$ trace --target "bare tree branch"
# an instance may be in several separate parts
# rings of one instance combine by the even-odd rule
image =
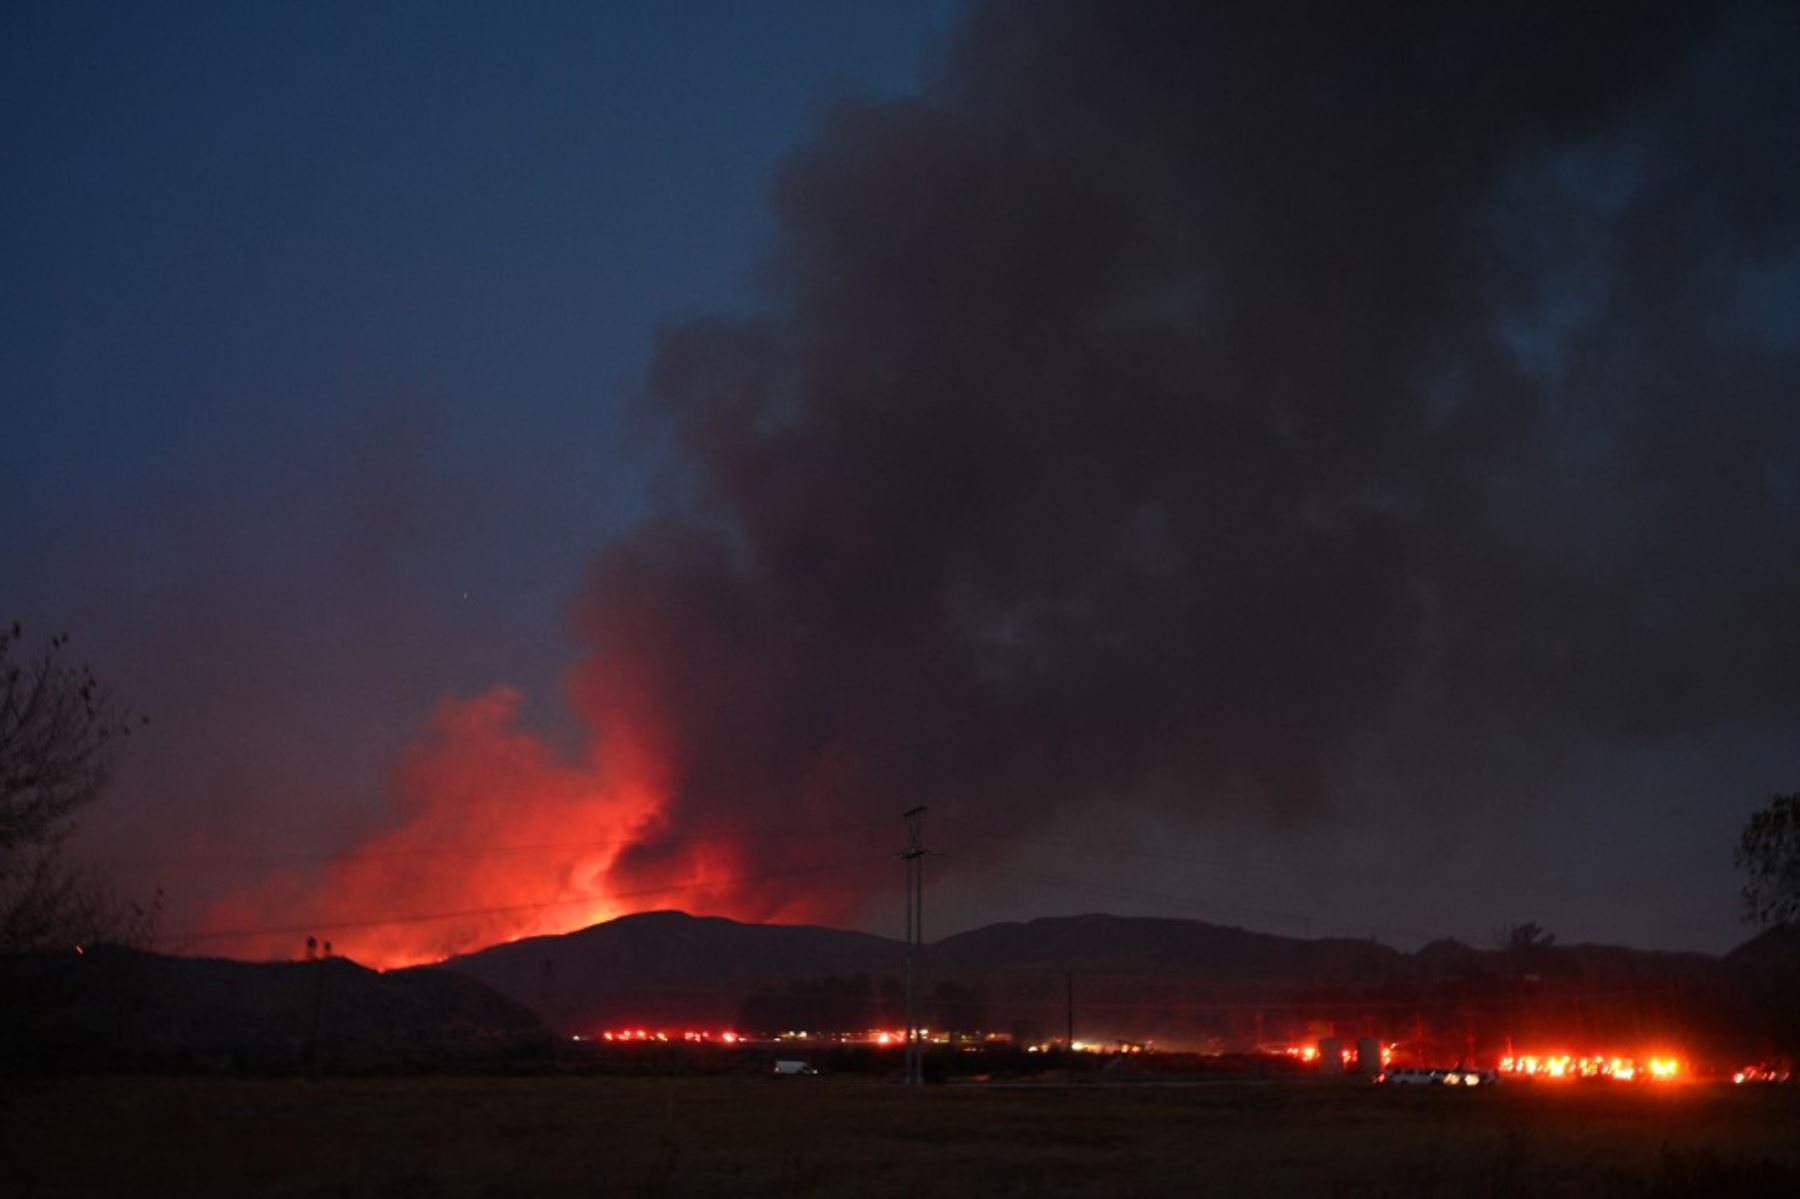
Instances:
[[[128,906],[115,900],[102,879],[67,862],[58,850],[74,827],[75,814],[103,793],[116,745],[129,734],[132,720],[86,666],[71,666],[66,660],[67,636],[52,636],[37,654],[28,657],[20,625],[0,633],[0,676],[5,682],[0,702],[0,948],[30,947],[74,937],[120,939],[133,924]]]

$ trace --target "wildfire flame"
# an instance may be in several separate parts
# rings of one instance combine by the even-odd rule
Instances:
[[[747,886],[739,847],[721,839],[670,844],[671,754],[643,709],[606,708],[604,736],[591,763],[564,761],[540,739],[515,727],[522,696],[508,687],[480,696],[443,703],[431,719],[425,738],[406,754],[392,778],[396,821],[317,871],[280,871],[210,908],[201,931],[239,957],[290,957],[299,938],[314,930],[330,935],[341,954],[381,969],[416,964],[524,937],[570,931],[638,910],[674,906],[753,920],[812,916],[803,906]],[[658,847],[645,861],[644,847]]]
[[[1679,1059],[1668,1056],[1651,1056],[1641,1060],[1618,1054],[1595,1054],[1579,1056],[1566,1053],[1506,1055],[1499,1062],[1500,1073],[1515,1077],[1555,1081],[1569,1079],[1602,1079],[1619,1082],[1648,1080],[1666,1082],[1675,1080],[1683,1072]]]

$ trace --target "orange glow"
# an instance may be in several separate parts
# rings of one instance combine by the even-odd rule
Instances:
[[[603,898],[614,861],[656,820],[664,802],[664,779],[632,746],[609,744],[608,769],[562,762],[540,740],[514,727],[523,696],[509,687],[439,706],[422,741],[410,749],[392,776],[390,788],[398,819],[313,875],[285,870],[214,906],[204,921],[207,932],[316,924],[329,931],[341,954],[383,968],[414,964],[522,937],[579,928],[623,914],[632,908]],[[229,951],[244,956],[287,956],[294,933],[229,942]],[[360,927],[389,913],[399,916],[444,916]]]
[[[655,1030],[640,1028],[602,1031],[599,1035],[600,1040],[617,1043],[634,1043],[667,1044],[671,1043],[735,1045],[743,1038],[731,1031],[724,1031],[716,1034],[705,1030]]]
[[[1746,1066],[1733,1074],[1732,1079],[1734,1084],[1788,1083],[1793,1077],[1793,1071],[1788,1065],[1781,1063],[1763,1063]]]
[[[1498,1067],[1501,1073],[1516,1077],[1554,1081],[1576,1079],[1630,1082],[1646,1079],[1665,1082],[1676,1079],[1682,1072],[1679,1059],[1666,1056],[1651,1057],[1643,1061],[1619,1054],[1574,1056],[1566,1053],[1526,1054],[1502,1057]]]
[[[682,840],[668,804],[678,785],[666,739],[644,699],[591,688],[588,715],[602,731],[591,762],[566,759],[517,724],[523,697],[513,688],[498,688],[484,695],[441,703],[423,735],[390,776],[391,821],[324,866],[279,871],[211,906],[202,919],[202,932],[231,957],[289,958],[307,930],[330,936],[339,955],[382,969],[427,962],[524,937],[570,931],[641,910],[673,907],[754,921],[775,918],[812,920],[833,914],[831,908],[784,893],[778,884],[750,882],[739,844],[713,836]]]

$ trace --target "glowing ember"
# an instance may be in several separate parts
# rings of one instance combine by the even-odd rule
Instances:
[[[706,1030],[653,1030],[640,1028],[632,1029],[604,1030],[598,1034],[598,1039],[606,1042],[664,1044],[673,1043],[734,1045],[743,1039],[733,1031],[714,1032]]]
[[[1673,1081],[1683,1072],[1678,1058],[1663,1056],[1651,1057],[1641,1063],[1632,1057],[1600,1054],[1577,1056],[1565,1053],[1509,1055],[1500,1059],[1499,1072],[1515,1078],[1553,1081],[1578,1079],[1630,1082],[1646,1079],[1664,1082]]]

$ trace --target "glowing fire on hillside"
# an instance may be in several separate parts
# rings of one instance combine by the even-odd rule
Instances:
[[[607,1029],[593,1036],[577,1035],[572,1039],[625,1046],[681,1045],[730,1046],[755,1043],[784,1042],[819,1042],[833,1044],[900,1048],[905,1044],[906,1034],[903,1029],[871,1029],[855,1032],[819,1032],[791,1030],[774,1033],[746,1034],[733,1031],[685,1030],[640,1028]],[[950,1035],[942,1031],[922,1030],[924,1038],[933,1043],[949,1043]],[[996,1033],[980,1039],[984,1044],[1009,1043],[1011,1039]]]
[[[1508,1055],[1501,1059],[1498,1067],[1501,1074],[1514,1079],[1547,1081],[1602,1080],[1616,1082],[1670,1082],[1686,1074],[1682,1060],[1670,1055],[1649,1056],[1641,1059],[1621,1054],[1601,1054],[1579,1055],[1557,1052]]]
[[[1272,1049],[1262,1048],[1258,1051],[1272,1053],[1293,1059],[1304,1064],[1313,1064],[1319,1061],[1320,1050],[1317,1044],[1280,1045]],[[1348,1069],[1358,1066],[1358,1053],[1355,1045],[1343,1045],[1338,1051],[1342,1067]],[[1393,1063],[1396,1045],[1388,1042],[1380,1042],[1380,1065],[1385,1068]]]
[[[522,696],[510,687],[439,706],[423,739],[406,754],[389,783],[397,818],[321,868],[280,870],[211,907],[203,919],[201,936],[234,957],[292,958],[310,933],[332,940],[338,954],[381,969],[413,965],[535,935],[564,933],[637,911],[674,907],[750,921],[817,921],[843,917],[850,901],[830,880],[806,873],[801,855],[819,853],[816,835],[805,846],[759,844],[754,878],[740,836],[696,836],[676,826],[670,800],[677,787],[673,754],[643,704],[607,695],[588,697],[605,732],[590,763],[570,762],[516,724]]]

